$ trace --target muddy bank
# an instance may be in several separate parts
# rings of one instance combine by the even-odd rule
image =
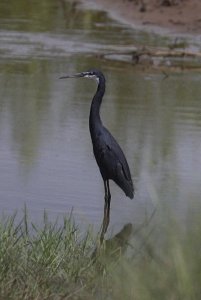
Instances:
[[[134,26],[137,25],[141,25],[145,27],[154,27],[163,28],[175,33],[176,32],[196,34],[201,34],[201,0],[142,0],[99,0],[81,0],[86,3],[86,2],[90,3],[94,6],[95,4],[99,8],[108,11],[112,15],[122,19],[126,22],[128,22]],[[162,5],[162,2],[166,4],[167,5]],[[168,5],[169,2],[172,5]]]

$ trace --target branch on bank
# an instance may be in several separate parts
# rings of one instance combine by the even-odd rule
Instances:
[[[182,67],[190,68],[201,68],[201,52],[194,52],[189,50],[183,49],[165,48],[143,47],[136,47],[131,50],[127,51],[122,51],[103,53],[99,57],[108,59],[108,58],[121,61],[125,61],[130,62],[136,64],[150,64],[157,66],[161,65],[170,66],[178,65],[182,63]]]

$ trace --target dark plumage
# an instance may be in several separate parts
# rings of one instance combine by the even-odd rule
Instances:
[[[109,185],[109,180],[113,180],[124,192],[126,195],[132,199],[134,196],[134,189],[132,180],[128,164],[126,159],[122,150],[114,138],[111,134],[103,125],[100,116],[100,108],[102,101],[103,96],[105,92],[105,78],[102,72],[98,70],[89,70],[89,71],[80,73],[70,76],[65,76],[60,78],[84,77],[89,78],[94,78],[98,83],[97,90],[93,98],[91,105],[89,121],[89,126],[93,147],[94,155],[96,159],[98,165],[104,182],[105,194],[105,200],[104,217],[102,233],[101,235],[102,239],[106,231],[109,224],[110,204],[111,197]]]
[[[100,107],[105,90],[105,80],[104,76],[101,72],[96,70],[89,72],[96,75],[99,81],[97,90],[92,101],[91,106],[89,121],[89,125],[93,147],[95,157],[104,181],[111,179],[123,190],[128,197],[133,198],[133,185],[130,172],[129,167],[123,152],[118,144],[114,138],[108,130],[104,127],[100,118]]]

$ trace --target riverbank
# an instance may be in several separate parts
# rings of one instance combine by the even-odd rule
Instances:
[[[48,218],[47,214],[44,214],[44,222],[40,226],[29,221],[26,213],[20,223],[12,216],[0,220],[0,241],[1,245],[0,254],[1,265],[0,270],[0,299],[8,299],[12,300],[19,299],[79,300],[106,299],[116,300],[125,299],[148,300],[153,299],[157,300],[164,299],[198,299],[201,292],[200,281],[201,268],[199,252],[200,244],[201,225],[198,217],[198,222],[194,221],[185,231],[182,225],[182,230],[173,222],[169,222],[167,230],[160,226],[161,243],[156,236],[157,228],[153,229],[153,225],[145,223],[131,233],[132,226],[128,224],[115,237],[105,242],[105,247],[97,252],[94,261],[91,256],[97,242],[89,231],[83,236],[73,221],[72,216],[64,219],[63,224],[52,223]],[[130,255],[123,255],[126,247],[130,247]],[[125,240],[123,241],[123,231]]]
[[[182,0],[174,1],[175,4],[170,6],[161,5],[161,0],[144,0],[142,6],[142,1],[116,0],[115,2],[111,0],[82,0],[83,4],[87,2],[94,6],[95,5],[100,9],[108,12],[113,17],[120,19],[124,22],[128,23],[133,26],[143,26],[145,29],[157,27],[158,29],[162,28],[174,33],[180,33],[201,34],[201,0],[190,0],[192,1]]]

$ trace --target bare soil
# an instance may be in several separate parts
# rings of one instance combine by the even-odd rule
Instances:
[[[201,34],[201,0],[114,0],[93,0],[92,2],[101,8],[113,14],[131,24],[136,25],[151,26],[155,26],[168,29],[174,32],[181,32],[197,34]]]

